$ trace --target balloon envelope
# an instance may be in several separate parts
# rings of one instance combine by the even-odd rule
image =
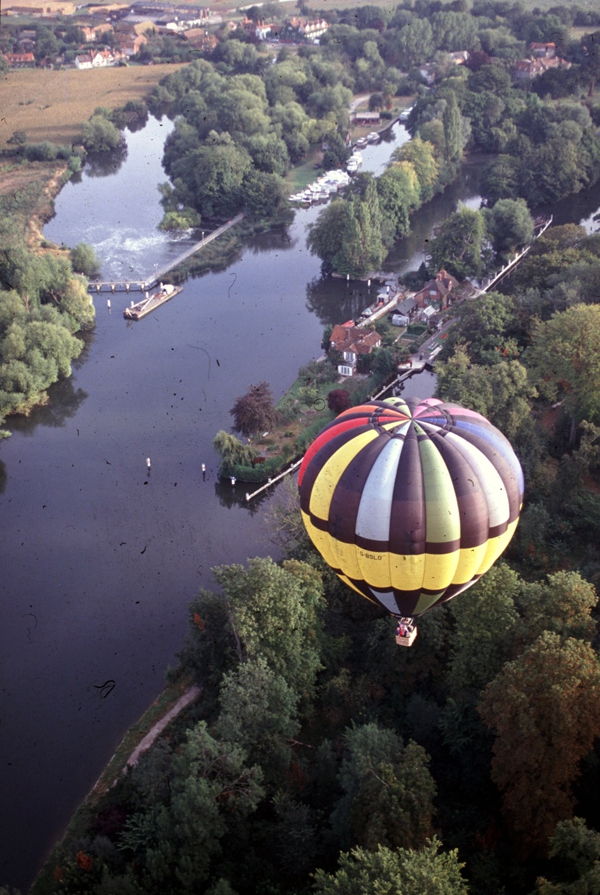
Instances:
[[[417,616],[466,589],[491,567],[507,546],[517,526],[525,486],[521,467],[508,440],[479,413],[431,397],[426,400],[394,398],[370,402],[343,412],[323,430],[305,454],[298,478],[303,520],[312,541],[327,562],[348,585],[397,616]]]

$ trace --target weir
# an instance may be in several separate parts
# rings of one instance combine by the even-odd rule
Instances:
[[[119,292],[144,291],[150,288],[158,282],[169,272],[185,261],[200,249],[234,226],[246,216],[243,211],[220,227],[212,231],[161,268],[155,271],[153,275],[144,280],[114,281],[99,281],[89,282],[88,291],[99,293],[103,291]]]

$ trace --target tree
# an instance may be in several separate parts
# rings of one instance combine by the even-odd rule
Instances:
[[[340,199],[333,199],[319,214],[315,222],[308,225],[307,245],[311,253],[317,255],[322,261],[332,264],[334,258],[342,249],[346,219],[347,203]]]
[[[397,39],[397,49],[400,59],[400,64],[403,70],[407,71],[415,66],[427,61],[432,57],[435,49],[433,39],[433,34],[431,26],[427,19],[421,19],[415,18],[407,24],[399,31]]]
[[[539,323],[534,332],[533,343],[527,358],[537,386],[546,399],[553,403],[561,399],[565,409],[572,417],[574,426],[583,419],[596,423],[600,422],[600,334],[600,305],[590,305],[578,304],[561,313],[554,314],[550,320]]]
[[[209,734],[206,723],[202,721],[187,731],[187,740],[173,764],[169,803],[151,807],[146,828],[141,835],[146,847],[143,878],[155,891],[162,886],[170,888],[175,881],[181,891],[193,891],[208,878],[212,858],[221,851],[220,842],[232,824],[253,812],[264,793],[261,783],[262,775],[259,767],[247,765],[244,751],[237,745],[218,741]],[[141,817],[135,814],[128,822],[128,828],[133,832]],[[135,844],[130,839],[129,848]]]
[[[348,853],[340,854],[338,871],[334,874],[327,874],[319,868],[315,875],[314,891],[320,895],[380,895],[425,895],[467,895],[468,888],[461,874],[462,865],[458,859],[458,850],[439,854],[440,842],[436,838],[419,851],[400,848],[393,850],[379,845],[376,852],[357,848]]]
[[[253,659],[262,656],[271,670],[282,677],[289,686],[306,704],[312,697],[317,672],[321,666],[317,646],[317,636],[320,629],[319,610],[323,589],[320,575],[305,563],[289,560],[278,566],[270,558],[250,560],[247,570],[238,565],[216,567],[213,571],[216,580],[221,587],[228,610],[231,628],[238,638],[242,658]]]
[[[494,249],[498,253],[510,253],[518,247],[530,244],[533,238],[534,223],[526,203],[523,199],[501,199],[496,202],[491,210],[486,213],[486,227]]]
[[[339,780],[345,793],[334,810],[332,822],[344,844],[356,843],[373,851],[378,845],[414,848],[422,847],[432,831],[433,800],[436,789],[428,768],[429,758],[422,747],[411,741],[405,747],[399,737],[391,730],[379,728],[372,723],[346,730],[344,738],[346,753],[340,769]]]
[[[493,203],[506,198],[516,199],[519,193],[519,186],[522,164],[522,159],[508,155],[500,154],[489,163],[484,172],[482,190],[486,199]]]
[[[482,263],[481,254],[485,225],[482,213],[463,206],[441,224],[438,235],[430,242],[430,249],[432,263],[436,270],[444,268],[460,279],[470,276],[475,276],[480,272]]]
[[[70,251],[70,258],[73,269],[77,272],[89,277],[98,275],[100,268],[100,264],[93,247],[85,243],[80,243]]]
[[[377,180],[377,188],[382,212],[390,220],[395,236],[403,236],[409,232],[409,215],[420,203],[421,192],[417,174],[412,164],[406,160],[392,163]]]
[[[245,176],[243,182],[243,200],[244,208],[252,215],[256,217],[273,217],[287,207],[287,190],[281,177],[276,174],[257,170],[251,170]]]
[[[589,644],[573,638],[562,640],[557,634],[546,631],[518,658],[507,665],[485,689],[479,710],[484,723],[495,732],[492,778],[502,793],[503,812],[517,841],[517,846],[522,855],[547,852],[549,838],[558,822],[570,818],[574,802],[572,786],[579,773],[579,763],[591,748],[600,722],[600,667],[596,655]]]
[[[270,387],[265,380],[252,387],[247,394],[238,398],[229,413],[235,418],[233,428],[248,438],[264,430],[269,430],[276,420],[276,412]]]
[[[86,149],[91,152],[107,152],[115,149],[121,144],[122,138],[120,131],[112,122],[102,115],[98,114],[94,114],[89,121],[84,123],[83,128],[83,143]]]
[[[340,249],[332,261],[334,267],[338,272],[358,275],[380,268],[385,253],[381,230],[382,216],[375,182],[371,180],[367,187],[364,200],[356,197],[345,203],[345,220]]]
[[[519,602],[523,616],[517,632],[517,639],[522,642],[531,643],[545,631],[551,631],[564,639],[572,637],[592,642],[596,634],[597,624],[590,614],[597,604],[598,598],[594,586],[581,577],[577,572],[563,572],[548,575],[547,583],[537,582],[527,583],[523,587]]]
[[[512,637],[518,614],[515,603],[521,583],[519,576],[504,563],[499,563],[457,600],[451,601],[450,606],[456,625],[453,637],[448,677],[450,692],[455,699],[460,700],[473,692],[478,693],[500,672],[504,664],[512,655]]]
[[[582,818],[576,817],[572,820],[562,821],[557,824],[551,843],[550,856],[557,871],[553,876],[558,876],[560,881],[550,882],[544,878],[538,879],[535,895],[600,895],[600,834],[595,830],[588,828]]]
[[[223,430],[217,432],[213,442],[213,446],[221,458],[224,475],[228,475],[228,468],[238,465],[250,465],[258,453],[255,448],[249,445],[244,445],[239,439]]]
[[[264,657],[257,655],[223,677],[219,698],[220,709],[214,732],[217,737],[236,744],[244,749],[251,763],[260,765],[268,781],[283,784],[291,756],[290,747],[285,743],[297,735],[299,728],[297,717],[298,697],[289,686],[284,678],[269,668]]]
[[[416,173],[420,189],[421,199],[424,202],[428,201],[433,195],[438,176],[438,166],[435,158],[433,145],[416,136],[401,147],[393,152],[393,158],[402,161],[407,161],[412,165]]]
[[[328,393],[327,400],[328,408],[332,411],[337,414],[341,413],[350,407],[350,396],[347,390],[343,389],[334,389]]]
[[[462,153],[462,138],[461,117],[454,91],[451,91],[445,108],[443,114],[443,123],[444,129],[446,161],[452,163],[460,160]]]
[[[592,33],[584,35],[581,39],[582,46],[585,53],[585,60],[582,69],[582,75],[589,83],[589,96],[593,96],[595,85],[600,76],[600,30]]]

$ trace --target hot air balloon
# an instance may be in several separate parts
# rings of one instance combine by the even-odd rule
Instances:
[[[521,467],[508,440],[481,414],[441,400],[393,398],[373,401],[344,411],[323,430],[305,454],[298,478],[302,517],[311,540],[342,581],[401,620],[400,626],[412,634],[412,619],[461,593],[487,572],[507,546],[516,528],[523,499],[524,482]]]

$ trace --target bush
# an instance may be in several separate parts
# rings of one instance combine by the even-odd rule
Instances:
[[[59,148],[49,141],[44,141],[40,143],[30,144],[25,146],[23,152],[25,159],[32,161],[52,161],[56,160]]]
[[[93,247],[85,243],[80,243],[70,251],[70,258],[73,270],[86,276],[97,276],[100,270],[100,265]]]
[[[239,481],[251,483],[259,483],[264,482],[269,478],[275,476],[280,470],[284,464],[284,457],[280,456],[276,456],[266,460],[264,463],[253,466],[239,465],[233,465],[229,466],[225,469],[219,468],[219,474],[226,478],[233,475]]]
[[[327,402],[329,409],[337,415],[348,409],[351,405],[350,395],[348,391],[344,389],[337,389],[330,391],[327,397]]]
[[[122,138],[119,129],[110,121],[101,114],[94,114],[89,121],[84,124],[83,131],[83,141],[85,148],[89,151],[104,152],[116,149],[120,145]]]

